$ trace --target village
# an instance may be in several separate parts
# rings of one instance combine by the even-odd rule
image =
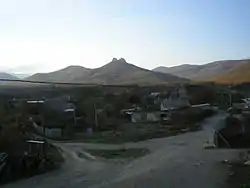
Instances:
[[[0,132],[0,171],[1,177],[0,182],[4,184],[16,180],[58,169],[66,160],[62,155],[60,143],[84,143],[107,144],[118,144],[135,143],[157,138],[171,137],[201,130],[203,121],[220,113],[226,113],[225,122],[213,129],[212,139],[201,144],[204,149],[225,148],[245,148],[250,146],[249,136],[250,132],[249,126],[250,116],[250,99],[242,93],[231,87],[218,86],[211,84],[177,84],[165,87],[125,88],[67,88],[58,92],[56,88],[42,89],[38,92],[32,91],[28,94],[4,94],[5,100],[1,102],[1,114],[2,120]],[[91,158],[100,156],[106,158],[117,158],[127,156],[136,158],[149,154],[150,150],[138,147],[138,151],[130,148],[121,150],[113,151],[106,153],[100,150],[88,150],[77,153],[85,158]]]

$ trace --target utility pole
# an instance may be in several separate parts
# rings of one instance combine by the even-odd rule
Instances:
[[[74,126],[76,126],[76,117],[75,108],[73,111],[73,117],[74,121],[73,119],[74,123]]]
[[[220,99],[221,107],[223,107],[223,93],[224,92],[220,91],[220,97],[221,95]]]
[[[45,124],[42,116],[40,114],[39,116],[41,120],[41,122],[43,129],[43,133],[46,138],[46,133]]]
[[[97,118],[96,105],[94,101],[94,113],[95,125],[96,129],[98,126],[98,119]]]
[[[232,93],[230,91],[229,95],[230,107],[232,107]]]

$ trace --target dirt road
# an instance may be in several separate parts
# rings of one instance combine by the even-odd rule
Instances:
[[[224,187],[224,183],[228,173],[228,168],[219,162],[225,159],[229,159],[238,156],[238,151],[234,150],[207,150],[203,149],[204,140],[212,140],[213,132],[213,128],[221,125],[223,119],[226,115],[221,113],[206,120],[203,124],[203,131],[189,133],[167,138],[156,139],[135,143],[129,143],[121,145],[92,144],[74,143],[56,143],[63,151],[65,156],[66,162],[60,170],[49,173],[3,186],[5,188],[25,188],[29,187],[44,188],[66,188],[70,187],[75,188],[81,187],[102,188],[138,188],[169,188],[201,188],[199,187],[208,188],[219,188]],[[77,152],[90,148],[97,148],[108,149],[122,147],[145,147],[152,151],[146,157],[139,158],[129,163],[125,164],[114,163],[96,160],[90,160],[79,158]]]

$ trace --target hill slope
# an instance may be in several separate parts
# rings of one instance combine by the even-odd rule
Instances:
[[[118,60],[114,58],[111,62],[99,68],[95,69],[88,69],[81,67],[73,68],[75,67],[68,67],[64,69],[50,73],[44,74],[36,74],[32,76],[27,78],[27,80],[40,81],[68,82],[86,83],[103,84],[158,84],[168,82],[183,82],[187,80],[173,75],[155,72],[141,68],[131,64],[127,63],[125,59],[122,58]]]
[[[0,79],[5,79],[14,80],[18,80],[18,78],[10,74],[4,72],[0,72]]]
[[[38,73],[26,78],[25,80],[36,81],[43,81],[68,82],[75,82],[81,77],[85,74],[88,74],[91,69],[89,69],[79,66],[70,66],[63,69],[56,71],[48,73]]]
[[[250,60],[247,61],[247,62],[226,73],[215,78],[214,81],[220,83],[233,84],[250,82]]]
[[[11,75],[16,77],[20,79],[23,79],[32,75],[28,74],[16,73],[11,73]]]
[[[0,72],[0,79],[14,80],[18,80],[20,79],[10,74],[4,72]],[[0,81],[0,85],[3,86],[9,86],[18,85],[19,83],[20,82],[10,81],[12,82],[7,81],[9,82],[5,81]]]
[[[152,70],[155,71],[168,73],[181,77],[196,80],[210,80],[220,75],[232,70],[240,65],[241,65],[247,62],[249,60],[227,60],[223,61],[217,61],[203,65],[182,65],[168,68],[166,67],[158,67]]]
[[[200,69],[200,66],[199,65],[195,65],[183,64],[183,65],[171,67],[163,67],[165,66],[158,67],[152,70],[158,72],[167,73],[181,77],[186,78],[192,78],[192,77],[194,73],[195,72]]]

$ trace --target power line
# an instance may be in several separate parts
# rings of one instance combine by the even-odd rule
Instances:
[[[138,87],[138,85],[119,85],[103,84],[86,83],[78,83],[62,82],[58,82],[42,81],[37,81],[25,80],[21,80],[5,79],[0,79],[0,81],[7,82],[17,82],[28,83],[41,84],[58,85],[67,85],[84,86],[93,86],[110,87]]]

